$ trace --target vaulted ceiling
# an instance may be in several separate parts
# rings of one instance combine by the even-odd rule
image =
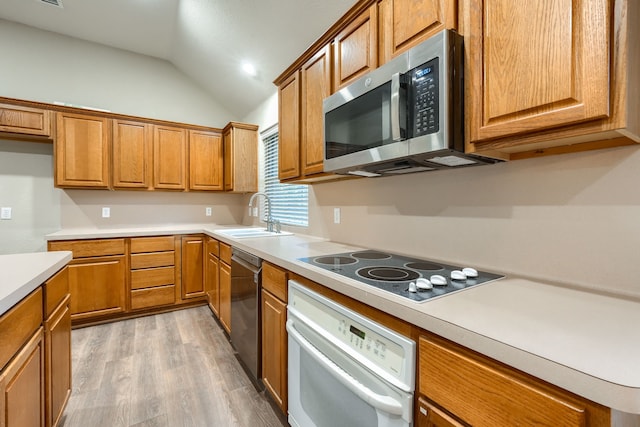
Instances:
[[[60,0],[62,7],[53,6],[41,0],[1,0],[0,5],[0,18],[89,41],[163,59],[169,61],[207,91],[239,119],[243,117],[275,91],[272,81],[354,4],[356,0]],[[240,69],[245,61],[253,63],[258,73],[252,78]]]

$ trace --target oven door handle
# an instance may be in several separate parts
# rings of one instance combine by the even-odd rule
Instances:
[[[403,416],[403,409],[401,403],[391,397],[378,394],[368,388],[328,358],[318,350],[295,329],[294,321],[290,319],[286,323],[286,329],[290,336],[319,363],[329,371],[333,376],[337,380],[348,389],[354,393],[364,401],[368,403],[375,408],[392,415]]]

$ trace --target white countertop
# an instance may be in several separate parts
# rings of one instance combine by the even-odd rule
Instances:
[[[417,303],[297,260],[302,258],[364,249],[303,235],[241,239],[235,240],[216,232],[221,226],[208,224],[170,227],[105,230],[64,230],[47,236],[47,240],[57,240],[167,234],[204,233],[239,248],[321,284],[476,351],[601,404],[623,412],[640,415],[640,302],[627,300],[523,279],[510,277],[421,303]]]
[[[68,263],[72,258],[72,253],[68,251],[59,251],[55,252],[50,252],[19,254],[0,255],[0,315],[2,315]]]

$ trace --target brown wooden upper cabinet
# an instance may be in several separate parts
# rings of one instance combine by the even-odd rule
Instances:
[[[212,132],[189,130],[189,190],[199,190],[220,191],[224,190],[224,181],[223,168],[224,164],[222,135],[220,133]]]
[[[444,29],[457,29],[457,1],[451,0],[381,0],[380,5],[381,51],[381,63],[385,63],[401,53],[425,40],[434,34]]]
[[[279,102],[278,154],[279,164],[279,178],[281,181],[300,177],[300,72],[296,71],[281,83],[278,90]]]
[[[323,135],[323,99],[332,94],[332,50],[331,45],[326,45],[279,87],[279,176],[280,180],[290,180],[303,182],[323,175],[324,146]]]
[[[225,191],[238,193],[257,192],[258,188],[257,156],[258,144],[257,125],[243,124],[244,123],[231,122],[223,129],[224,153],[224,187]]]
[[[29,137],[30,136],[46,139],[51,137],[51,112],[47,110],[17,105],[7,104],[0,104],[0,134],[10,134]]]
[[[154,188],[160,189],[177,190],[186,190],[186,185],[187,175],[186,171],[187,165],[187,133],[185,129],[167,126],[155,125],[154,128],[153,148],[154,164]]]
[[[125,120],[113,119],[113,187],[117,189],[146,189],[151,188],[153,175],[152,164],[152,152],[153,126],[146,123]]]
[[[55,185],[59,187],[76,187],[109,188],[110,166],[109,156],[111,139],[111,127],[110,119],[98,116],[58,112],[56,117],[57,125],[55,148]]]
[[[343,29],[334,39],[335,58],[334,71],[334,80],[337,91],[378,66],[378,5],[374,3]]]
[[[516,7],[508,0],[465,0],[464,10],[466,81],[467,151],[509,153],[525,151],[585,142],[599,141],[624,136],[632,139],[611,141],[615,146],[640,140],[640,114],[638,60],[640,54],[638,25],[631,17],[637,17],[640,3],[626,0],[599,0],[591,2],[533,2]]]

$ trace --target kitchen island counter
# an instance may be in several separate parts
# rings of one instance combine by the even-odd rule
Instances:
[[[55,273],[66,265],[72,258],[72,253],[68,251],[58,251],[56,252],[49,252],[18,254],[0,255],[0,270],[1,274],[0,285],[0,315],[2,315],[39,286]]]
[[[618,411],[640,415],[640,371],[636,362],[640,359],[640,334],[636,326],[640,324],[640,301],[544,282],[511,276],[441,297],[418,303],[306,263],[298,259],[365,249],[316,237],[297,234],[288,236],[234,239],[217,232],[222,226],[208,224],[191,226],[165,227],[158,231],[178,234],[184,230],[206,234],[246,251],[325,286],[480,353],[560,387]],[[49,236],[49,240],[65,239],[66,234],[62,231]],[[84,238],[100,237],[95,230]],[[140,229],[132,229],[130,233],[141,233]],[[118,234],[123,237],[141,234]],[[144,229],[144,233],[152,233],[152,229]],[[82,238],[76,231],[73,238]]]

